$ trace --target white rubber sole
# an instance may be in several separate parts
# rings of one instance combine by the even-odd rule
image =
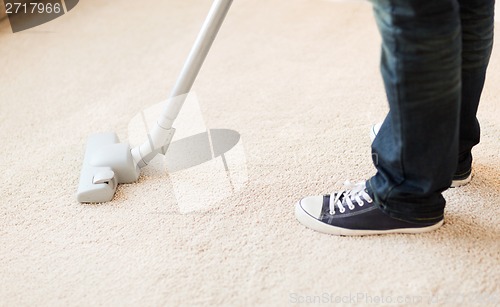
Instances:
[[[316,231],[327,234],[346,236],[378,235],[384,234],[403,233],[412,234],[428,232],[435,230],[442,226],[444,222],[444,219],[433,225],[425,227],[417,228],[404,228],[385,230],[359,230],[347,229],[326,224],[318,220],[310,215],[305,211],[304,211],[301,206],[299,201],[295,206],[295,215],[298,221],[305,226]]]
[[[472,176],[472,171],[467,178],[460,180],[453,180],[450,187],[453,188],[463,186],[471,182]]]
[[[382,123],[378,123],[371,126],[371,127],[369,136],[372,144],[375,139],[381,127]]]

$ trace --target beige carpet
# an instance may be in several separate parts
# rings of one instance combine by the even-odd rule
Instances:
[[[378,69],[380,39],[368,3],[312,0],[236,0],[193,90],[198,100],[198,127],[235,130],[241,137],[234,167],[242,171],[237,189],[227,183],[230,170],[166,173],[159,162],[144,170],[138,183],[120,186],[115,201],[98,205],[81,205],[74,200],[87,137],[93,132],[116,131],[122,140],[127,140],[130,121],[142,111],[166,98],[211,3],[207,0],[137,1],[85,1],[65,16],[31,30],[13,34],[5,19],[0,25],[0,135],[1,139],[0,176],[0,306],[165,306],[214,305],[237,306],[335,305],[342,304],[375,305],[500,306],[500,141],[500,47],[494,51],[479,116],[483,131],[481,144],[475,149],[474,181],[466,187],[447,191],[446,224],[438,231],[422,235],[397,235],[350,238],[324,235],[305,229],[294,218],[293,205],[301,196],[338,190],[346,179],[357,180],[372,176],[368,132],[370,125],[382,119],[388,110]],[[178,188],[188,186],[196,181],[201,204],[185,209]]]

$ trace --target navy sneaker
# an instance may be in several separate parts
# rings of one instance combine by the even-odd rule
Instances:
[[[459,187],[467,184],[471,182],[472,176],[472,171],[470,167],[469,170],[466,172],[459,174],[455,174],[453,177],[452,182],[450,186],[452,188]],[[374,125],[373,125],[370,130],[370,138],[372,142],[373,142],[377,135],[381,127],[382,123],[378,123]]]
[[[459,174],[455,174],[453,177],[452,183],[450,187],[455,188],[455,187],[459,187],[467,184],[471,181],[472,177],[472,172],[471,167],[469,170],[463,173]]]
[[[397,233],[421,233],[431,231],[440,227],[443,223],[443,219],[436,223],[429,224],[413,223],[393,218],[383,212],[380,208],[376,206],[366,190],[365,182],[361,182],[354,185],[349,189],[338,192],[331,195],[311,196],[304,198],[297,203],[295,207],[295,214],[298,221],[307,227],[320,232],[335,235],[367,235]]]

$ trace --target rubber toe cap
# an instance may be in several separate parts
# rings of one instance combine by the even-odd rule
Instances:
[[[323,196],[308,196],[299,201],[299,205],[302,210],[313,217],[317,219],[319,219],[321,215],[323,203]]]

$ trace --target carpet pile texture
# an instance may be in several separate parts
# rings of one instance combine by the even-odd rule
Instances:
[[[121,140],[137,142],[135,120],[168,96],[209,8],[211,1],[189,0],[151,1],[104,1],[86,0],[62,17],[28,30],[13,34],[6,18],[0,24],[0,144],[0,306],[176,306],[180,305],[275,306],[325,304],[457,306],[461,305],[500,306],[500,141],[500,48],[495,48],[479,112],[483,138],[474,151],[474,176],[471,185],[446,191],[447,206],[444,226],[435,232],[419,235],[397,235],[358,237],[338,237],[319,234],[305,228],[295,220],[293,206],[303,196],[339,190],[345,180],[364,180],[373,174],[368,133],[371,125],[383,119],[388,109],[379,69],[380,39],[369,3],[313,0],[243,0],[235,1],[194,87],[195,98],[179,120],[177,142],[209,130],[213,144],[216,135],[235,141],[224,160],[211,149],[212,159],[167,173],[168,162],[158,159],[144,170],[137,184],[120,185],[112,203],[79,205],[75,198],[87,137],[94,132],[116,131]]]

